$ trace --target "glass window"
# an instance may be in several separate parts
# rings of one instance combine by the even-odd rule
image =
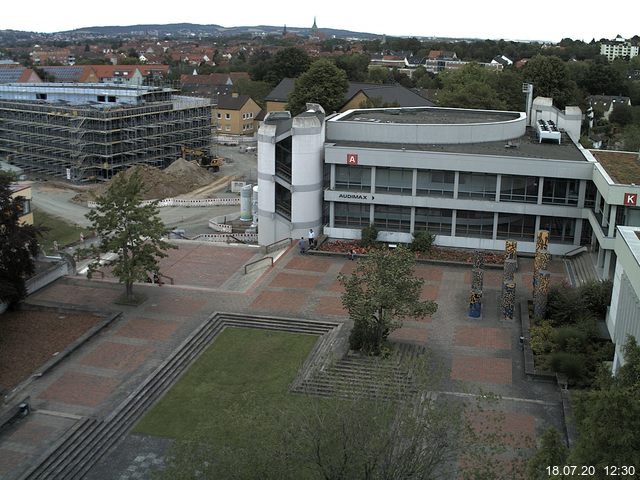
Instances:
[[[597,189],[593,181],[587,181],[585,196],[585,207],[593,209],[595,205],[595,202]]]
[[[379,230],[406,232],[410,232],[410,224],[411,208],[409,207],[382,205],[376,205],[374,208],[374,224]]]
[[[539,177],[521,176],[512,176],[504,175],[501,179],[501,188],[500,201],[514,202],[537,203]]]
[[[477,198],[495,200],[496,186],[497,176],[492,174],[476,173],[460,172],[459,177],[458,198]]]
[[[477,211],[457,210],[455,236],[458,237],[473,237],[492,238],[493,234],[493,228],[494,214],[491,212]]]
[[[367,204],[352,203],[334,202],[334,223],[335,227],[361,227],[370,225],[370,206]]]
[[[418,170],[417,179],[417,195],[423,195],[445,197],[453,197],[455,177],[455,172],[451,171],[433,170]]]
[[[225,119],[229,120],[231,117],[229,113],[225,113]]]
[[[414,232],[425,230],[433,234],[451,235],[452,210],[444,209],[416,208],[415,211],[415,221]]]
[[[287,189],[278,183],[275,183],[275,211],[282,216],[289,220],[291,219],[291,192]]]
[[[550,232],[549,236],[550,240],[559,243],[573,243],[574,240],[576,219],[570,218],[540,216],[540,229],[544,229]]]
[[[578,206],[578,193],[579,181],[572,179],[544,178],[543,183],[543,192],[542,203],[549,204],[557,204]]]
[[[335,189],[340,190],[370,191],[371,187],[371,167],[336,165],[335,170]]]
[[[532,215],[528,215],[504,213],[499,213],[498,217],[497,234],[497,239],[512,239],[528,241],[534,241],[535,231],[535,225],[536,217]]]
[[[378,167],[376,170],[376,192],[393,192],[411,194],[412,192],[412,185],[413,169],[408,169]]]

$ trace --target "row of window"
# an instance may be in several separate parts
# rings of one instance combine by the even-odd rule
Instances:
[[[232,126],[228,125],[217,124],[216,126],[217,130],[220,130],[231,131],[231,127]],[[242,126],[242,130],[245,131],[250,131],[254,130],[254,128],[253,124],[243,124]]]
[[[254,117],[253,111],[248,113],[243,113],[242,115],[242,119],[244,120],[249,119],[253,119]],[[224,117],[227,121],[231,119],[231,115],[230,113],[226,113],[225,112]],[[218,112],[217,117],[218,119],[222,119],[222,113]]]
[[[454,210],[445,209],[421,208],[415,207],[414,231],[426,230],[434,234],[462,237],[493,238],[494,223],[496,223],[496,238],[534,241],[536,216],[506,213],[495,214],[491,212],[462,210],[456,210],[455,232],[452,232],[453,216]],[[410,233],[411,215],[411,207],[383,205],[374,205],[373,224],[380,230]],[[338,228],[360,228],[370,224],[370,205],[364,204],[334,202],[334,226]],[[561,243],[573,243],[576,219],[540,216],[540,228],[549,230],[551,240]]]
[[[539,177],[529,176],[501,175],[499,200],[510,202],[538,203]],[[458,176],[458,198],[466,198],[496,200],[498,175],[494,174],[460,172]],[[421,195],[453,198],[455,186],[455,172],[439,170],[417,170],[416,195]],[[413,169],[382,167],[375,167],[375,192],[412,195]],[[578,198],[579,180],[569,179],[544,178],[542,192],[542,203],[577,206]],[[372,167],[335,166],[335,186],[336,190],[371,191]]]

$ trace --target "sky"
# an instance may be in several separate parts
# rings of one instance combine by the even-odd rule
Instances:
[[[602,0],[525,1],[491,0],[476,0],[401,2],[347,2],[343,0],[285,1],[246,0],[239,2],[216,2],[197,0],[184,0],[180,2],[113,0],[106,2],[92,2],[84,0],[32,0],[24,4],[14,1],[3,5],[0,21],[0,28],[41,32],[53,32],[93,26],[182,23],[217,24],[225,27],[255,25],[286,25],[291,29],[311,26],[315,15],[319,28],[333,28],[395,36],[479,38],[483,39],[540,40],[556,42],[566,37],[588,41],[592,39],[613,38],[618,34],[628,38],[640,33],[640,26],[631,6],[636,0],[624,0],[615,4],[620,15],[604,14],[610,21],[602,21],[603,9]]]

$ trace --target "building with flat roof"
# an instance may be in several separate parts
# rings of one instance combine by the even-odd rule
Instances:
[[[615,344],[615,353],[613,365],[613,373],[617,372],[620,366],[625,363],[623,348],[628,335],[634,336],[640,342],[640,227],[619,226],[615,242],[615,251],[617,259],[613,281],[612,301],[606,319],[608,329],[612,340]]]
[[[79,181],[91,178],[108,179],[129,166],[142,164],[164,168],[181,155],[181,148],[208,149],[211,143],[212,118],[210,100],[177,95],[174,89],[134,85],[58,83],[38,83],[34,84],[0,84],[0,159],[19,165],[25,170],[45,173]]]
[[[362,228],[373,223],[379,230],[379,240],[391,242],[411,242],[414,232],[425,230],[437,235],[436,244],[444,246],[503,250],[505,239],[517,239],[519,252],[535,252],[535,233],[542,228],[550,231],[550,253],[563,255],[583,246],[589,246],[600,277],[609,278],[615,265],[615,225],[640,225],[640,210],[637,203],[640,181],[615,181],[595,154],[577,144],[581,114],[575,106],[560,112],[544,99],[535,99],[530,120],[525,113],[428,107],[351,110],[328,118],[315,106],[301,116],[293,118],[286,112],[268,114],[258,136],[259,242],[264,245],[287,237],[298,238],[309,228],[320,229],[331,238],[358,239]]]

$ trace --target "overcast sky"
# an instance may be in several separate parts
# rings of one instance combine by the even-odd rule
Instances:
[[[627,38],[640,33],[640,25],[637,20],[639,11],[631,7],[638,0],[615,2],[616,12],[604,8],[602,0],[521,1],[490,0],[476,1],[464,0],[452,1],[438,0],[414,2],[361,2],[339,0],[291,1],[246,0],[237,2],[218,2],[195,0],[168,2],[161,1],[111,0],[107,2],[94,2],[83,0],[32,0],[28,2],[5,1],[0,18],[0,28],[44,32],[52,32],[92,26],[181,23],[219,24],[226,27],[252,25],[286,25],[291,28],[311,26],[316,15],[318,28],[334,28],[397,36],[428,36],[557,41],[566,37],[588,41],[592,39],[614,38],[617,33]]]

